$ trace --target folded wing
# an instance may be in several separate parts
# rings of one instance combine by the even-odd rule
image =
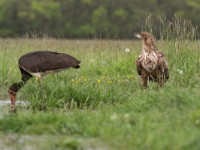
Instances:
[[[158,68],[164,75],[166,80],[167,79],[169,78],[169,73],[168,64],[165,56],[164,53],[163,53],[159,51],[157,52],[158,60]]]
[[[67,54],[61,53],[52,52],[48,51],[34,51],[36,52],[29,53],[23,56],[19,59],[19,65],[28,71],[29,71],[33,73],[40,72],[44,72],[52,70],[56,70],[65,69],[71,67],[78,68],[80,63],[80,61],[73,57]]]

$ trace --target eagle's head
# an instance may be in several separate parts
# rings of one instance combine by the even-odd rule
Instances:
[[[141,39],[143,42],[143,50],[144,48],[146,52],[147,51],[156,50],[155,41],[154,43],[154,38],[150,33],[146,32],[142,32],[139,34],[134,35],[139,39]]]

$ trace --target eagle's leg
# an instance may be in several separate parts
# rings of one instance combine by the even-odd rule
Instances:
[[[141,83],[144,89],[146,89],[148,86],[148,76],[145,71],[142,71],[141,78]]]
[[[164,87],[165,77],[164,78],[164,73],[160,71],[159,74],[158,78],[158,82],[160,87]]]

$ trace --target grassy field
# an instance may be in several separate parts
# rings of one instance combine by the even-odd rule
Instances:
[[[17,101],[26,100],[29,102],[28,106],[17,106],[18,110],[17,115],[8,115],[9,106],[0,107],[0,149],[42,149],[40,150],[51,149],[86,150],[158,150],[162,149],[177,150],[196,150],[200,149],[200,72],[200,53],[199,49],[200,45],[200,41],[180,41],[176,40],[172,41],[157,41],[158,48],[166,54],[168,59],[170,71],[170,79],[166,84],[164,88],[159,88],[157,84],[151,82],[148,90],[142,90],[140,86],[139,78],[136,72],[135,65],[135,61],[140,51],[141,44],[139,41],[105,40],[58,40],[48,39],[0,39],[0,99],[8,99],[7,89],[12,83],[20,80],[20,73],[17,64],[18,58],[25,53],[36,50],[48,50],[67,53],[72,55],[81,60],[81,67],[79,70],[71,69],[61,72],[55,75],[49,75],[44,78],[41,86],[39,86],[37,79],[33,78],[19,91]],[[130,53],[125,52],[126,47],[130,49]]]

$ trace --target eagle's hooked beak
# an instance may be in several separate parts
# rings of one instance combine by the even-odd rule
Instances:
[[[141,39],[141,35],[139,34],[135,34],[135,38],[136,37],[139,39]]]

